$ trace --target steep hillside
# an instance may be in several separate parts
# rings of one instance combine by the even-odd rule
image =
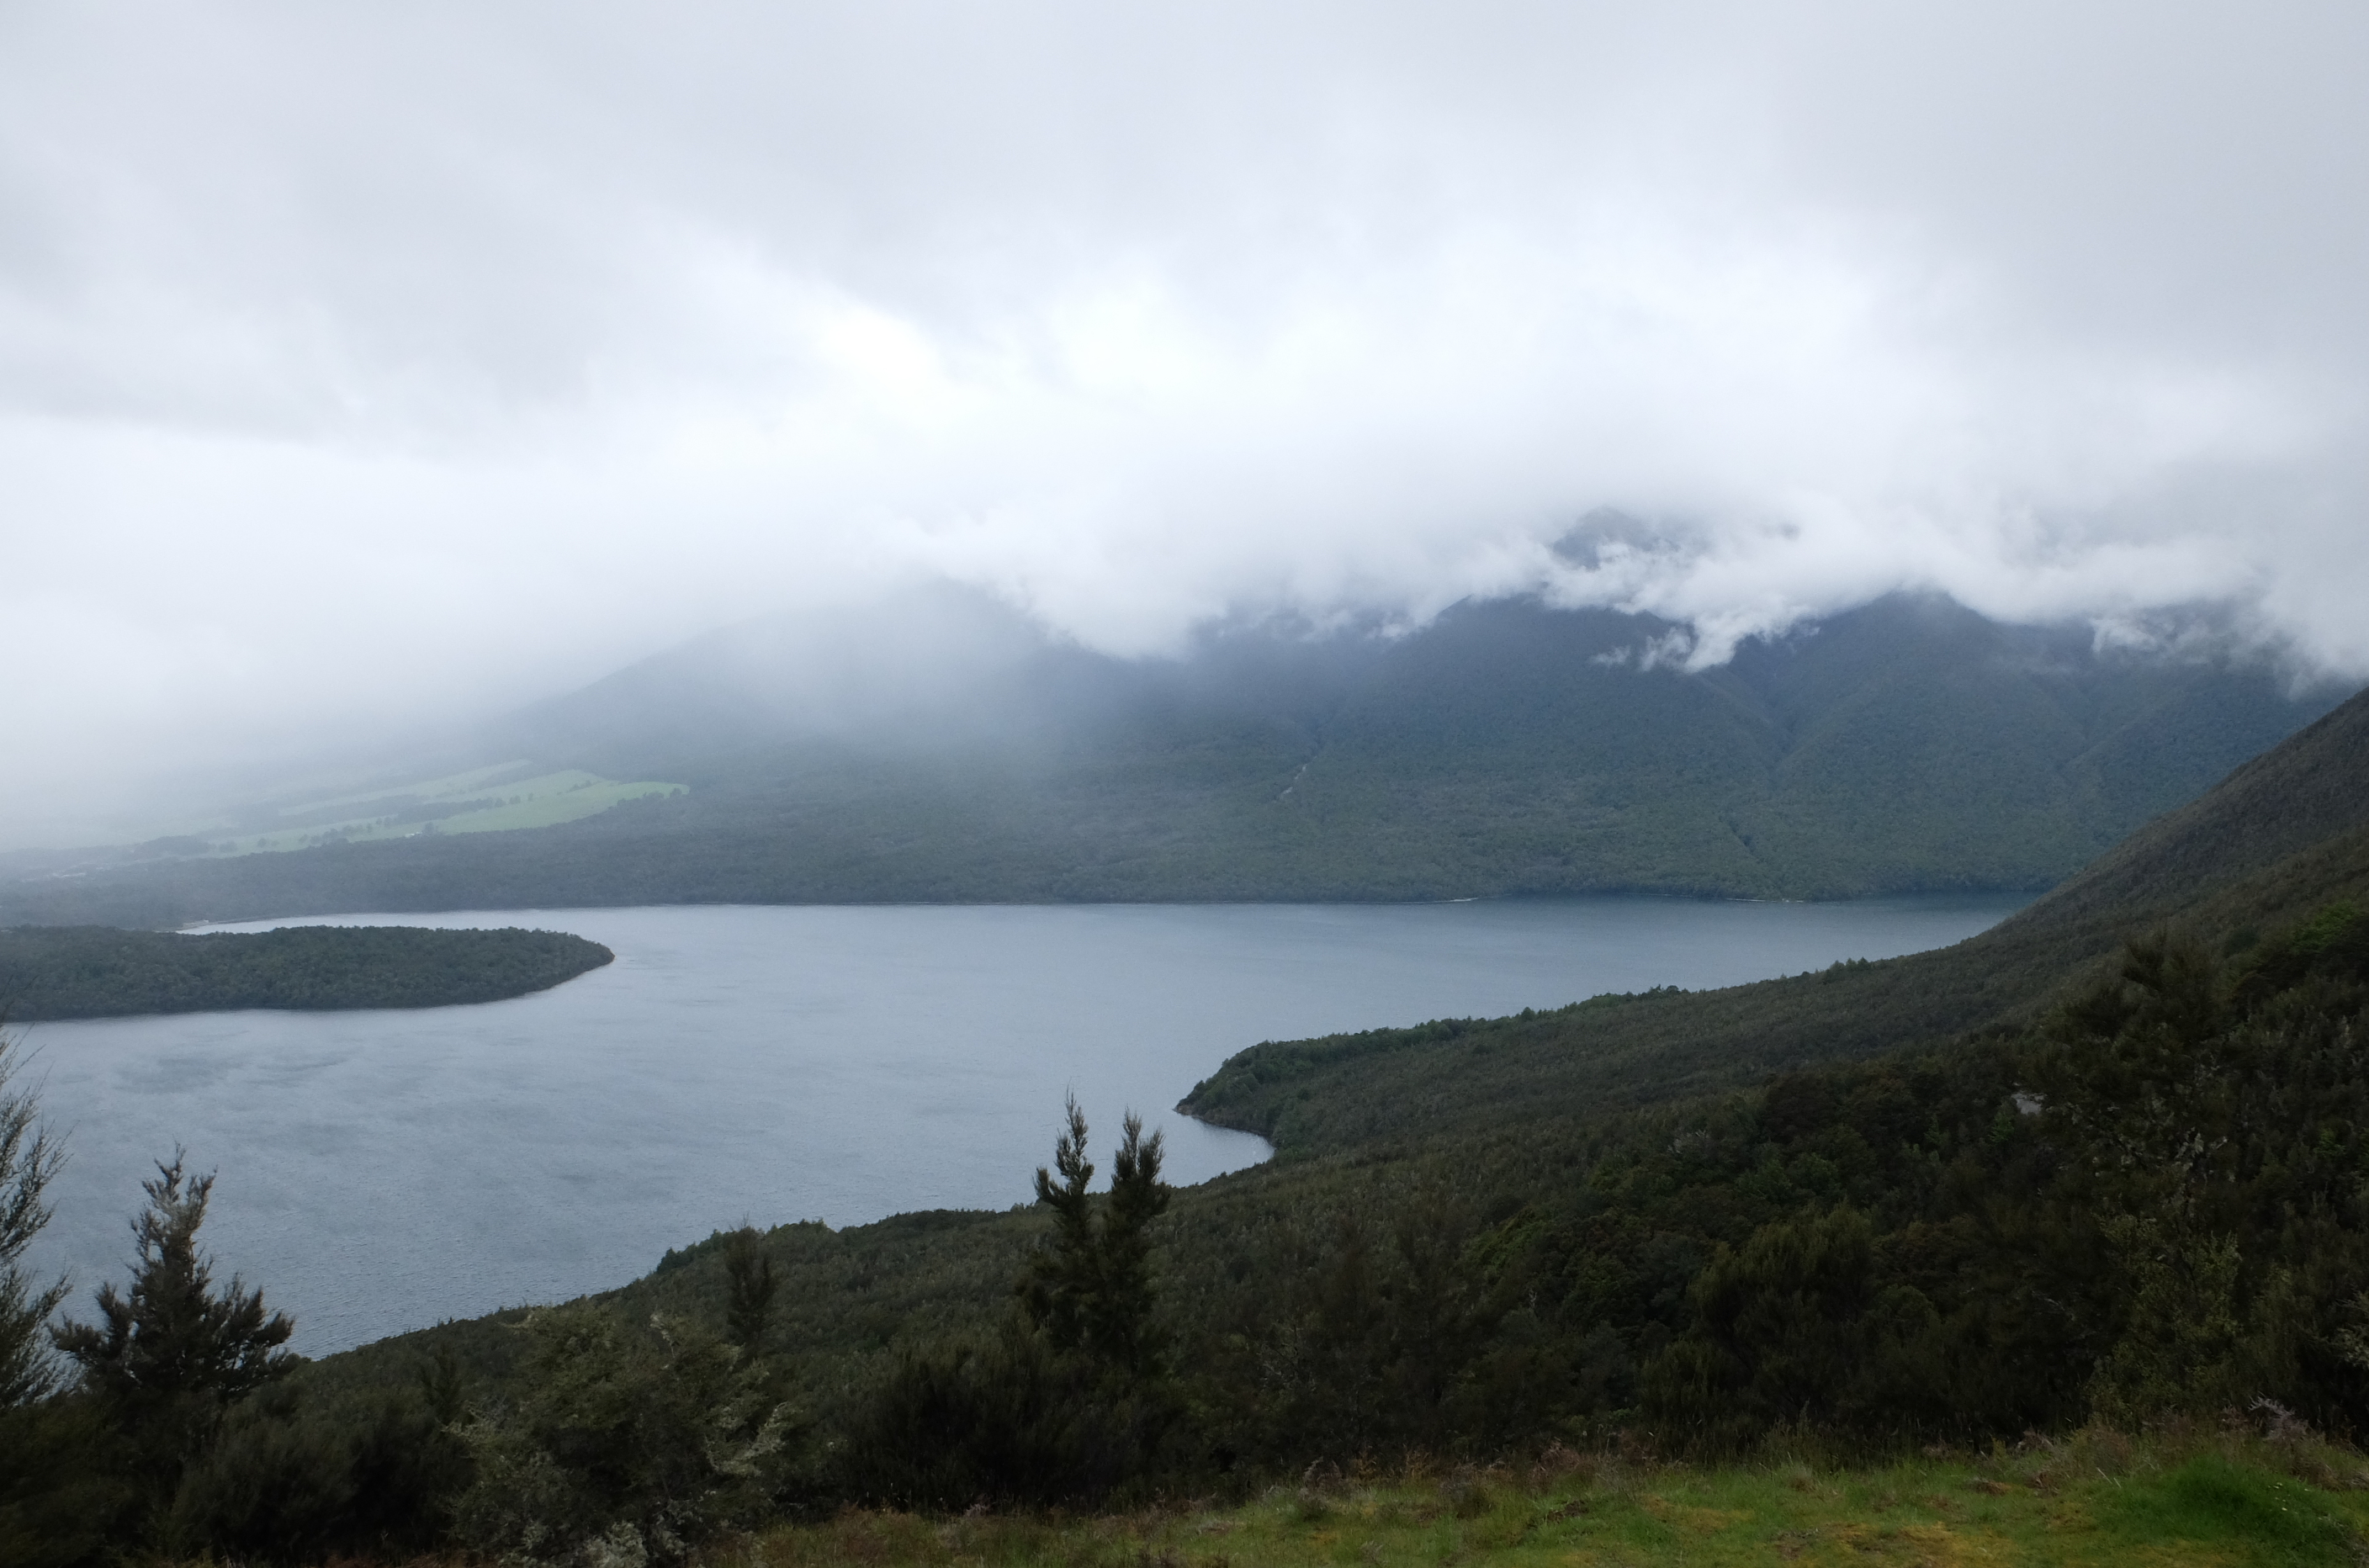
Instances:
[[[2356,836],[2369,819],[2369,705],[2359,696],[2339,706],[2284,743],[2239,767],[2207,795],[2157,819],[2002,928],[2015,933],[2027,927],[2067,932],[2095,923],[2123,926],[2203,902],[2252,909],[2264,898],[2293,904],[2331,895],[2311,891],[2318,883],[2333,888],[2345,885]],[[2259,912],[2272,917],[2282,911],[2276,902],[2261,902]]]
[[[1218,1124],[1260,1132],[1289,1151],[1346,1149],[1373,1139],[1438,1135],[1746,1083],[1806,1062],[1853,1059],[2019,1022],[2078,967],[2169,920],[2226,944],[2343,898],[2369,902],[2369,692],[2362,694],[2237,772],[2199,799],[2162,818],[2002,925],[1950,949],[1706,993],[1607,997],[1538,1017],[1438,1024],[1312,1041],[1264,1044],[1235,1056],[1184,1100],[1182,1109]]]

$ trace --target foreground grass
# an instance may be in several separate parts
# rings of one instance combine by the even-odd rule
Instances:
[[[1979,1458],[1940,1458],[1878,1468],[1827,1470],[1799,1462],[1698,1470],[1554,1454],[1536,1467],[1378,1479],[1315,1479],[1242,1506],[1165,1509],[1066,1519],[978,1515],[943,1520],[899,1514],[849,1513],[827,1523],[785,1528],[716,1555],[715,1562],[771,1568],[902,1564],[1103,1568],[1253,1568],[1256,1565],[1529,1564],[2355,1564],[2369,1555],[2369,1475],[2358,1456],[2309,1442],[2229,1437],[2137,1446],[2108,1433]]]

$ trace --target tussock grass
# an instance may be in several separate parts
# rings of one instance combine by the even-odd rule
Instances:
[[[2369,1462],[2310,1436],[2169,1430],[2141,1440],[2098,1430],[1976,1454],[1944,1453],[1840,1469],[1780,1451],[1755,1462],[1702,1468],[1554,1449],[1530,1464],[1440,1470],[1419,1461],[1386,1476],[1325,1468],[1242,1505],[1185,1504],[1086,1516],[972,1514],[948,1518],[862,1511],[779,1529],[710,1553],[708,1568],[1245,1568],[1486,1563],[1514,1568],[1684,1562],[1690,1564],[2211,1564],[2225,1568],[2354,1564],[2369,1557]]]

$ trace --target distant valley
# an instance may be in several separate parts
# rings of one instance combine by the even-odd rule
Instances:
[[[2283,672],[2256,664],[2100,647],[2087,628],[2007,627],[1942,600],[1893,597],[1774,640],[1746,640],[1728,664],[1688,673],[1670,655],[1685,630],[1654,618],[1514,601],[1463,603],[1412,633],[1243,628],[1208,634],[1184,658],[1125,661],[1055,642],[987,600],[944,589],[928,602],[835,626],[762,622],[702,639],[492,727],[423,783],[384,783],[249,811],[230,831],[76,856],[15,857],[0,921],[156,925],[315,912],[685,902],[1419,899],[1616,891],[1814,899],[1916,890],[2044,887],[2334,705],[2344,688],[2293,689]]]

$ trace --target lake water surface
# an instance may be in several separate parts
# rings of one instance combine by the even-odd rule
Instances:
[[[650,1269],[663,1251],[738,1223],[818,1219],[841,1226],[923,1207],[1001,1207],[1027,1200],[1032,1169],[1048,1160],[1066,1091],[1086,1108],[1102,1165],[1130,1105],[1166,1133],[1171,1179],[1188,1184],[1260,1161],[1262,1140],[1191,1123],[1169,1108],[1230,1053],[1261,1040],[1511,1012],[1667,983],[1697,990],[1944,945],[1985,929],[2022,903],[2018,896],[1947,896],[1809,905],[1608,898],[1387,906],[680,907],[348,917],[318,923],[541,927],[579,933],[615,950],[616,963],[536,996],[471,1007],[329,1013],[249,1012],[28,1025],[49,1119],[68,1133],[71,1164],[52,1189],[57,1216],[31,1261],[74,1273],[78,1316],[100,1278],[122,1278],[140,1180],[177,1144],[220,1178],[204,1236],[223,1276],[236,1269],[298,1321],[297,1348],[316,1355],[448,1318],[613,1287]]]

